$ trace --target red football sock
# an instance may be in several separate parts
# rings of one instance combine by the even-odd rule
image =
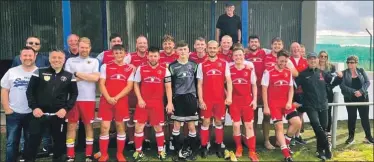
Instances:
[[[142,147],[144,135],[144,133],[142,132],[138,133],[135,133],[134,135],[134,139],[136,151],[140,152],[142,151]]]
[[[75,149],[74,142],[75,140],[70,139],[69,141],[69,138],[66,142],[67,150],[67,156],[73,158],[75,157]]]
[[[248,148],[250,152],[255,152],[256,150],[256,137],[254,136],[250,137],[247,137],[247,142]]]
[[[237,135],[234,135],[233,138],[236,145],[236,148],[242,148],[241,139],[241,134]]]
[[[215,143],[220,144],[223,142],[223,126],[215,126],[215,132],[216,138],[215,139]]]
[[[93,139],[91,138],[86,138],[86,156],[92,156],[93,148]]]
[[[209,138],[209,127],[207,127],[201,126],[200,134],[201,140],[201,145],[203,146],[207,146],[207,145]]]
[[[292,138],[290,137],[286,134],[283,136],[285,136],[285,140],[287,145],[289,145]]]
[[[108,154],[107,150],[108,150],[109,139],[109,135],[103,135],[105,136],[100,136],[99,141],[99,146],[100,152],[102,155],[103,156],[107,156]]]
[[[291,156],[290,153],[290,152],[289,148],[285,145],[283,146],[281,146],[281,150],[283,155],[284,155],[285,158],[287,158]]]
[[[119,153],[123,154],[123,151],[125,147],[126,134],[121,135],[117,134],[117,153]]]
[[[155,133],[156,139],[158,150],[159,154],[161,151],[164,151],[164,139],[165,141],[164,137],[164,133],[163,131],[159,131],[161,132],[157,132],[156,135]]]

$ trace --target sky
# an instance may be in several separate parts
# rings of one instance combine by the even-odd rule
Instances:
[[[367,28],[373,35],[373,1],[317,1],[317,35],[363,35],[367,36],[368,35],[364,28]]]

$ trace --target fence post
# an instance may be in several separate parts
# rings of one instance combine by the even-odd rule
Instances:
[[[332,125],[332,148],[336,149],[336,143],[337,127],[338,111],[338,106],[332,106],[333,110]],[[339,98],[339,94],[341,93],[338,92],[334,92],[333,104],[334,103],[338,103]]]

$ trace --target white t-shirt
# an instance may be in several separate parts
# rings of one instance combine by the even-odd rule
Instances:
[[[203,80],[203,73],[202,68],[202,64],[201,62],[198,66],[197,73],[196,77],[200,80]],[[228,61],[227,63],[226,61],[225,72],[225,77],[231,76],[229,65]]]
[[[9,89],[9,105],[10,107],[14,112],[24,114],[33,112],[32,111],[28,105],[28,101],[26,96],[26,92],[28,85],[29,82],[32,75],[37,68],[36,67],[33,71],[27,72],[22,68],[22,65],[19,65],[8,70],[5,74],[1,80],[1,87],[7,89]]]
[[[65,70],[74,74],[76,72],[84,73],[89,74],[97,72],[99,72],[99,61],[95,58],[89,58],[91,57],[83,58],[79,57],[75,57],[73,58],[69,58],[66,63],[65,66]],[[96,101],[96,84],[95,82],[91,82],[85,81],[81,80],[83,81],[77,81],[78,90],[78,94],[77,101]]]

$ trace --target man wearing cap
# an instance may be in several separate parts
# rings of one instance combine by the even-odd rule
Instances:
[[[331,148],[324,130],[327,126],[328,116],[328,112],[326,88],[326,83],[334,85],[338,85],[342,77],[342,72],[337,72],[333,75],[326,73],[318,68],[318,59],[316,53],[312,52],[307,54],[308,68],[301,72],[295,81],[297,85],[301,86],[303,93],[303,107],[301,107],[307,114],[316,136],[317,140],[317,157],[321,159],[331,159],[332,157]],[[336,78],[337,75],[339,79]]]
[[[219,16],[216,26],[216,41],[219,43],[224,35],[228,35],[232,37],[232,42],[235,43],[240,43],[241,41],[241,27],[242,25],[240,17],[234,14],[235,7],[233,3],[227,2],[229,3],[226,3],[225,11],[226,13]]]

